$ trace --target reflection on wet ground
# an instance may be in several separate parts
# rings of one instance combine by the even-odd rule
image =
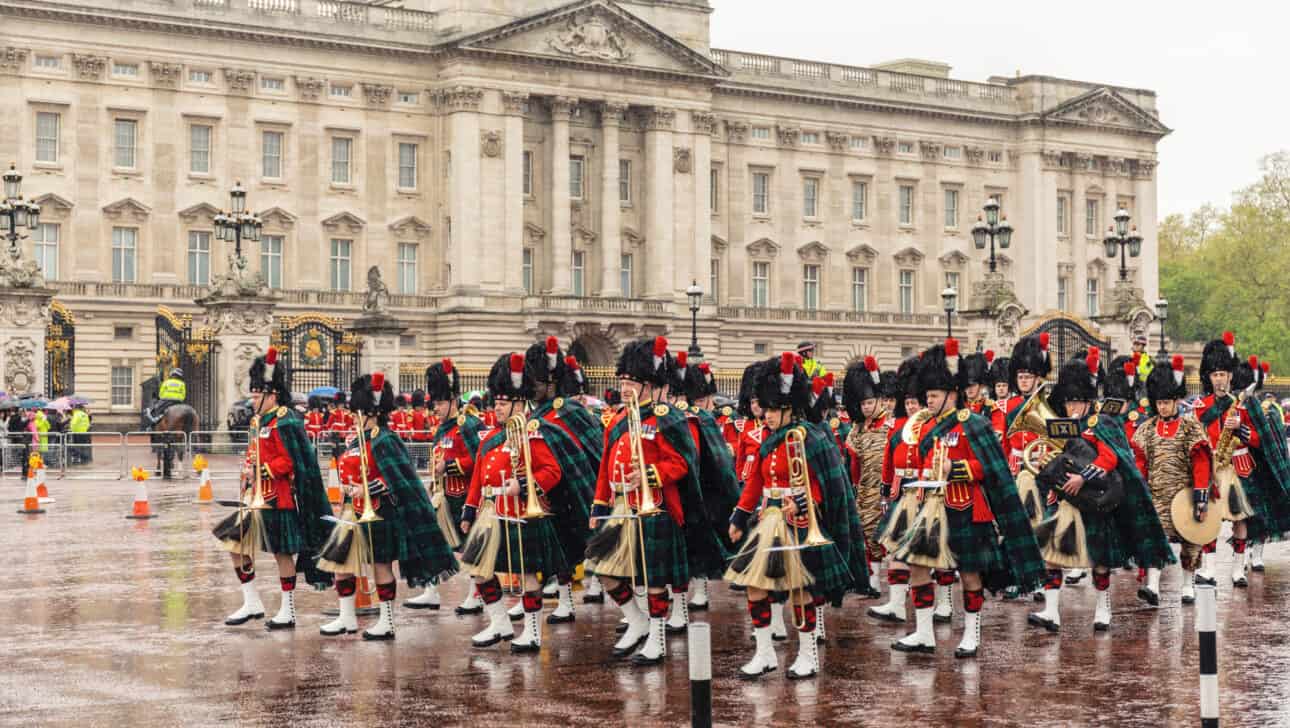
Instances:
[[[617,609],[580,605],[576,624],[546,627],[540,656],[512,656],[505,647],[471,650],[468,637],[482,627],[482,618],[452,615],[466,583],[459,577],[444,588],[445,610],[428,613],[399,609],[395,643],[364,643],[355,637],[328,639],[316,634],[322,608],[335,606],[334,593],[298,592],[299,629],[267,634],[258,622],[239,628],[223,627],[222,618],[241,603],[228,560],[208,534],[223,510],[193,505],[194,484],[151,484],[156,520],[126,521],[133,490],[129,482],[50,482],[56,501],[44,516],[17,516],[0,533],[0,551],[10,555],[9,579],[0,601],[10,637],[0,669],[0,725],[281,725],[480,725],[677,725],[688,721],[688,679],[684,637],[671,638],[665,667],[638,670],[609,657]],[[715,718],[722,725],[1102,725],[1157,726],[1195,724],[1198,715],[1197,660],[1193,609],[1177,605],[1178,572],[1167,572],[1159,610],[1138,603],[1134,573],[1115,574],[1114,622],[1110,634],[1092,632],[1094,592],[1088,583],[1064,590],[1062,633],[1054,636],[1024,625],[1031,603],[988,601],[984,618],[982,657],[972,662],[953,659],[962,619],[936,629],[941,648],[933,657],[896,654],[887,647],[905,628],[877,624],[862,615],[867,602],[851,598],[842,610],[830,610],[821,678],[792,683],[782,677],[796,650],[796,640],[779,645],[781,670],[756,683],[740,682],[733,674],[750,655],[749,625],[742,597],[714,584],[714,610],[696,617],[713,623]],[[1268,547],[1266,573],[1252,575],[1250,589],[1233,591],[1227,578],[1219,579],[1220,683],[1224,725],[1290,725],[1290,656],[1283,622],[1290,593],[1290,545]],[[276,574],[267,560],[258,583],[270,614],[277,608]],[[16,504],[22,489],[8,480],[2,492]],[[399,601],[412,595],[400,584]]]

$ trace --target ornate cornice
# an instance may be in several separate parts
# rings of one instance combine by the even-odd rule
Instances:
[[[702,111],[691,111],[691,117],[692,123],[695,133],[707,135],[711,135],[714,131],[717,125],[717,118],[713,113]]]
[[[943,148],[942,143],[931,141],[920,141],[919,144],[922,158],[926,161],[936,161],[940,159]]]
[[[221,69],[230,91],[245,93],[251,92],[254,87],[254,82],[257,74],[254,71],[246,69],[239,69],[226,67]]]
[[[873,136],[874,148],[878,154],[885,155],[889,155],[893,153],[895,149],[897,141],[895,137],[879,136]]]
[[[797,146],[801,132],[800,127],[792,126],[777,125],[776,130],[778,142],[780,146],[793,147]]]
[[[522,115],[528,102],[530,96],[527,92],[502,91],[501,96],[502,104],[504,113],[508,115]]]
[[[8,46],[0,54],[0,70],[11,73],[15,73],[23,69],[30,51],[26,48]]]
[[[96,80],[101,77],[106,67],[107,59],[103,56],[84,54],[76,54],[72,54],[73,63],[78,73],[79,77],[83,79]]]
[[[149,63],[150,72],[150,76],[155,85],[167,88],[176,88],[182,75],[182,65],[175,63],[170,63],[157,61],[153,61]]]
[[[843,132],[825,130],[825,137],[828,145],[832,151],[841,152],[847,149],[849,142],[849,135]]]
[[[300,98],[309,101],[317,100],[326,88],[327,81],[323,78],[297,75],[294,78],[296,88]]]
[[[674,109],[662,107],[653,107],[643,112],[641,117],[642,129],[646,131],[670,131],[675,128],[676,110]]]
[[[482,102],[484,92],[482,88],[461,85],[450,88],[433,90],[433,99],[440,111],[447,113],[463,111],[478,111]]]
[[[728,140],[733,143],[743,143],[746,139],[749,126],[747,123],[740,120],[730,119],[724,121]]]
[[[383,107],[387,105],[393,92],[393,87],[389,85],[360,82],[360,86],[362,89],[366,102],[371,106]]]

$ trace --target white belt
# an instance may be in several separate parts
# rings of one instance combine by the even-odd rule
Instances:
[[[486,498],[494,498],[503,497],[505,489],[504,487],[488,487],[486,486],[482,488],[482,496]]]
[[[1250,453],[1248,447],[1242,447],[1244,448],[1237,449],[1232,452],[1232,457],[1247,455]]]
[[[785,488],[773,487],[765,490],[765,496],[770,499],[778,499],[782,500],[796,495],[800,495],[804,493],[804,489],[800,488]]]
[[[896,477],[909,478],[914,478],[918,477],[919,469],[911,468],[897,468],[893,470]]]

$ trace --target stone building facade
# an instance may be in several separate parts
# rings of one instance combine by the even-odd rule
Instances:
[[[910,60],[858,68],[709,48],[710,22],[734,22],[735,6],[714,17],[708,0],[410,0],[399,8],[320,0],[14,0],[0,5],[0,106],[14,133],[0,136],[0,160],[13,160],[25,176],[24,191],[42,204],[44,225],[27,244],[61,303],[76,315],[76,388],[124,411],[138,407],[125,388],[154,373],[153,316],[159,303],[195,316],[213,278],[227,271],[230,245],[213,236],[213,221],[238,181],[264,222],[263,238],[245,251],[280,294],[280,317],[317,311],[351,320],[360,314],[365,271],[378,265],[390,290],[389,310],[406,328],[400,343],[404,361],[451,355],[473,366],[549,332],[576,343],[592,364],[607,364],[626,338],[663,333],[688,343],[690,316],[684,290],[695,281],[705,290],[698,341],[717,367],[732,368],[810,337],[832,368],[863,352],[877,352],[886,364],[942,335],[941,290],[951,285],[977,317],[967,336],[986,345],[1007,345],[1029,321],[1061,311],[1143,327],[1143,303],[1156,298],[1156,143],[1166,134],[1151,91],[1040,76],[957,81],[943,63]],[[1015,229],[1012,246],[997,258],[1002,279],[992,279],[970,233],[986,197],[996,197]],[[1103,256],[1101,238],[1118,206],[1128,210],[1145,241],[1120,288],[1117,262]]]

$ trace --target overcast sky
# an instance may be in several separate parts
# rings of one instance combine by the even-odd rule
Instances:
[[[1087,0],[1071,3],[999,0],[989,2],[820,0],[713,0],[712,46],[852,65],[868,65],[910,56],[950,63],[952,78],[982,82],[990,75],[1037,74],[1155,90],[1163,123],[1175,131],[1159,144],[1159,214],[1189,211],[1206,202],[1228,205],[1233,191],[1255,180],[1259,157],[1290,146],[1290,6],[1283,2],[1240,0],[1201,3],[1188,0],[1169,2]]]

